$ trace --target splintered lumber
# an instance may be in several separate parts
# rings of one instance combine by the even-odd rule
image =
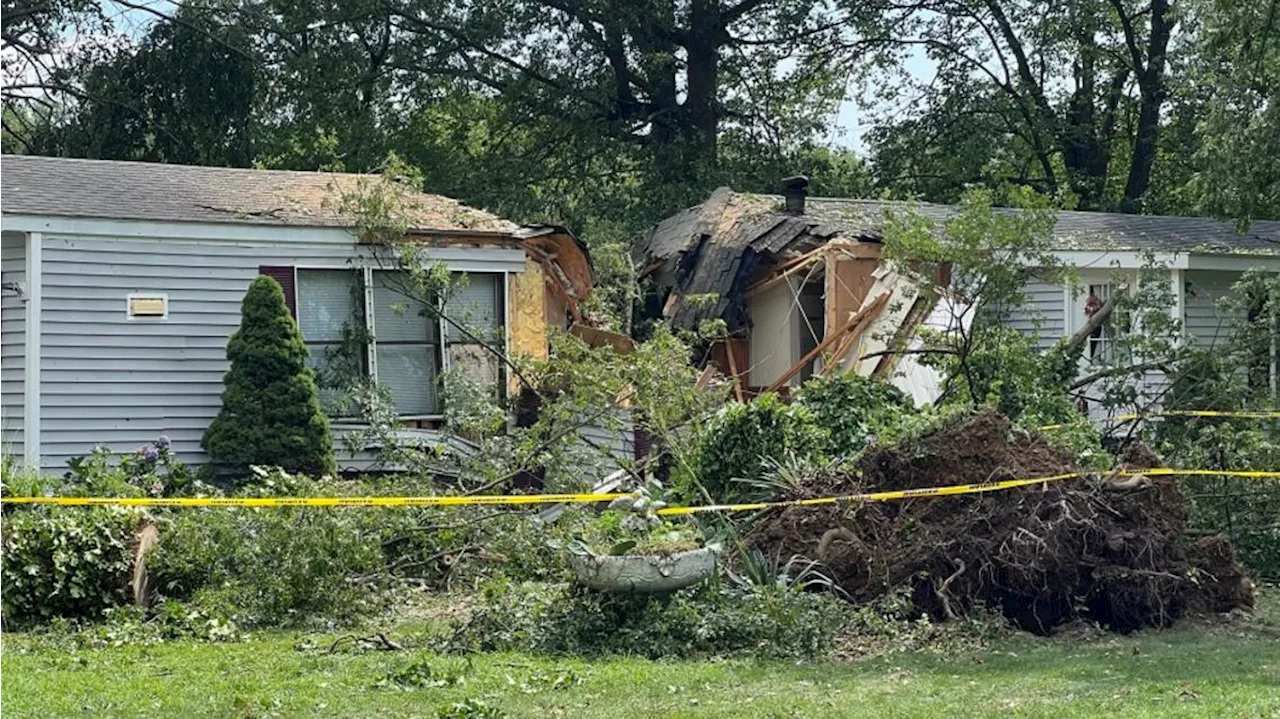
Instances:
[[[798,258],[776,274],[747,289],[745,296],[749,298],[767,290],[785,281],[792,275],[815,264],[823,259],[825,255],[825,248],[820,247]]]
[[[852,258],[853,254],[850,250],[863,248],[862,245],[845,246],[841,244],[831,243],[827,248],[825,282],[826,327],[836,326],[840,320],[861,307],[876,282],[875,271],[878,266],[878,246],[869,246],[876,251],[874,256]]]
[[[792,366],[783,376],[776,380],[768,387],[767,391],[776,391],[798,373],[818,356],[829,348],[847,334],[852,332],[855,337],[861,334],[872,321],[887,302],[892,292],[886,290],[872,302],[850,317],[848,321],[837,330],[829,334],[813,349]]]

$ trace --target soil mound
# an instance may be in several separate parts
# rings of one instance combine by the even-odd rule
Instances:
[[[1188,546],[1183,536],[1187,519],[1184,499],[1173,481],[1163,477],[1092,477],[991,493],[782,510],[764,517],[748,534],[749,543],[771,554],[817,558],[854,602],[865,602],[899,586],[909,587],[916,608],[939,620],[958,617],[980,605],[998,609],[1021,628],[1043,634],[1074,618],[1091,619],[1122,633],[1147,626],[1167,626],[1187,611],[1224,611],[1252,604],[1252,587],[1227,540],[1213,537]],[[912,442],[868,450],[854,474],[827,474],[804,485],[801,496],[809,497],[1038,477],[1080,471],[1070,454],[1050,446],[1042,435],[1017,429],[1002,414],[984,413],[963,418]],[[1147,447],[1133,446],[1120,459],[1129,470],[1158,466],[1158,460]]]

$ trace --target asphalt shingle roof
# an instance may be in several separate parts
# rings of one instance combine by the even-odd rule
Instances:
[[[351,227],[356,219],[337,208],[341,193],[355,191],[363,179],[367,183],[378,179],[370,175],[189,166],[151,163],[4,155],[0,160],[0,210],[7,215],[57,216],[109,219],[329,227]],[[442,196],[419,193],[410,195],[409,219],[416,230],[495,232],[509,233],[518,229],[516,224]]]
[[[1119,250],[1240,254],[1280,254],[1280,221],[1254,221],[1245,232],[1239,232],[1231,222],[1207,218],[1141,215],[1075,211],[1058,211],[1054,233],[1056,250]],[[941,223],[958,213],[958,207],[948,205],[834,198],[810,197],[806,203],[806,214],[837,226],[847,235],[879,237],[878,228],[888,210],[902,211],[911,207],[936,223]],[[782,197],[770,196],[779,208]]]

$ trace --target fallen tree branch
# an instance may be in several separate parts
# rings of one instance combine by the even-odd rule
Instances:
[[[1092,374],[1080,379],[1068,386],[1068,390],[1075,390],[1086,386],[1096,381],[1110,377],[1135,372],[1140,372],[1153,369],[1168,371],[1166,361],[1158,360],[1121,367],[1108,368]]]
[[[334,640],[325,654],[334,654],[341,645],[349,642],[357,645],[368,644],[381,651],[403,651],[403,646],[388,638],[384,632],[379,632],[375,634],[363,637],[358,637],[352,634],[343,635]]]
[[[960,355],[959,351],[953,349],[939,348],[919,349],[887,349],[869,353],[862,355],[860,359],[866,359],[889,355]]]
[[[1118,299],[1125,290],[1119,288],[1102,306],[1067,342],[1063,347],[1064,352],[1073,353],[1083,345],[1097,328],[1105,323],[1114,311]]]
[[[958,617],[953,610],[947,592],[950,586],[966,569],[966,564],[962,558],[956,558],[955,561],[958,567],[953,573],[942,582],[940,586],[935,589],[935,594],[942,601],[944,612],[949,620],[954,621],[958,619]]]

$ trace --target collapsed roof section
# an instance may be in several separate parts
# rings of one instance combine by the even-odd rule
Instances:
[[[809,216],[785,213],[776,198],[736,193],[727,188],[719,188],[704,203],[681,212],[655,225],[633,248],[633,256],[642,278],[651,277],[661,292],[662,316],[676,328],[693,329],[704,319],[723,317],[733,332],[747,325],[743,299],[753,280],[794,258],[819,248],[841,233],[839,227]]]
[[[894,350],[906,347],[938,301],[937,284],[947,284],[944,276],[932,284],[880,261],[881,239],[876,222],[805,214],[805,178],[789,178],[784,198],[734,193],[725,187],[715,191],[707,201],[659,223],[635,244],[634,258],[642,276],[652,280],[661,317],[678,329],[695,329],[704,319],[725,319],[731,337],[713,347],[712,362],[734,381],[738,397],[764,390],[781,391],[810,377],[839,369],[853,370],[865,376],[888,377],[902,355]]]

